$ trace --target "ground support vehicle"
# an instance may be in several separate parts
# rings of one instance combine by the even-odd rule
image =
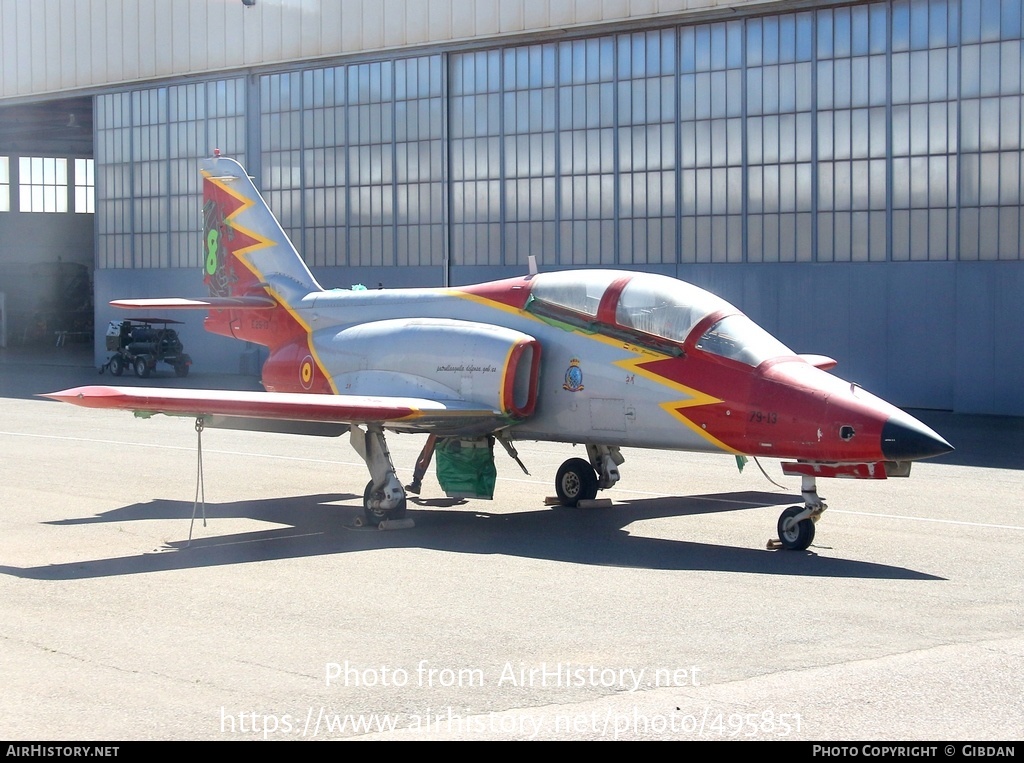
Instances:
[[[177,332],[171,325],[180,325],[181,321],[159,318],[133,318],[109,322],[106,334],[106,349],[113,354],[99,370],[101,374],[108,369],[115,376],[121,376],[128,367],[140,378],[147,378],[159,362],[164,362],[172,366],[178,377],[186,377],[193,360],[185,353]]]

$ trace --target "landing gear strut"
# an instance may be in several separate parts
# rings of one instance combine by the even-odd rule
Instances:
[[[363,498],[364,511],[367,521],[376,526],[386,520],[398,519],[405,516],[407,504],[405,491],[396,475],[381,427],[377,425],[369,425],[365,433],[359,426],[353,425],[350,432],[351,445],[363,459],[369,470],[372,478],[365,488]]]
[[[594,500],[598,491],[612,487],[621,478],[617,467],[625,461],[617,446],[595,445],[587,444],[589,462],[579,458],[570,459],[563,463],[557,473],[555,483],[556,492],[562,506],[577,507],[581,501]]]
[[[817,493],[816,486],[816,480],[814,476],[802,475],[802,481],[801,492],[805,502],[804,507],[796,506],[790,507],[783,511],[778,522],[778,528],[779,540],[784,548],[792,550],[805,550],[812,544],[815,534],[815,524],[827,507]]]

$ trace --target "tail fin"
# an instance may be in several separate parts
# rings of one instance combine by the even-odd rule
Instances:
[[[211,295],[206,301],[211,307],[204,325],[207,331],[261,344],[274,350],[284,347],[309,347],[309,328],[298,309],[304,296],[323,290],[312,275],[241,165],[232,159],[216,156],[202,164],[203,188],[204,247],[203,256],[204,280]]]
[[[309,329],[298,309],[304,296],[323,290],[312,275],[241,165],[233,160],[216,156],[204,162],[202,168],[204,206],[203,270],[210,297],[203,299],[166,298],[115,300],[112,305],[125,308],[166,309],[207,309],[208,314],[204,324],[207,331],[264,345],[273,350],[288,347],[300,355],[313,352],[309,340]]]
[[[216,156],[203,162],[204,280],[213,298],[269,296],[285,306],[294,305],[310,292],[323,291],[301,258],[242,166],[232,159]]]

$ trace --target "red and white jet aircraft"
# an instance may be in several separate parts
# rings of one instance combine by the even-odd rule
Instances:
[[[550,272],[463,287],[358,291],[322,289],[310,272],[240,164],[220,156],[204,161],[205,279],[211,296],[204,299],[126,300],[112,303],[121,307],[207,309],[206,330],[269,347],[262,377],[266,393],[87,386],[48,395],[81,406],[212,418],[222,416],[293,422],[331,422],[349,425],[353,445],[366,462],[371,478],[364,495],[365,514],[374,522],[404,514],[407,494],[396,474],[385,441],[385,431],[433,433],[441,444],[458,440],[467,446],[503,442],[513,456],[512,439],[584,443],[588,458],[569,459],[558,470],[555,487],[562,504],[574,506],[618,482],[622,447],[656,448],[782,458],[784,473],[801,475],[804,505],[786,509],[777,523],[781,544],[803,550],[813,541],[815,524],[825,507],[816,492],[816,477],[882,478],[907,475],[911,461],[947,453],[952,447],[930,428],[885,401],[825,371],[836,364],[829,357],[797,355],[724,300],[689,283],[658,275],[607,270]]]

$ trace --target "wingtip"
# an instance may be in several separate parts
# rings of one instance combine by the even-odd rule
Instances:
[[[53,400],[62,401],[73,399],[76,395],[79,388],[65,390],[48,393],[39,393],[34,396]]]
[[[120,392],[116,388],[104,386],[93,385],[77,387],[49,393],[40,393],[35,396],[73,404],[84,405],[87,399],[116,397]]]

